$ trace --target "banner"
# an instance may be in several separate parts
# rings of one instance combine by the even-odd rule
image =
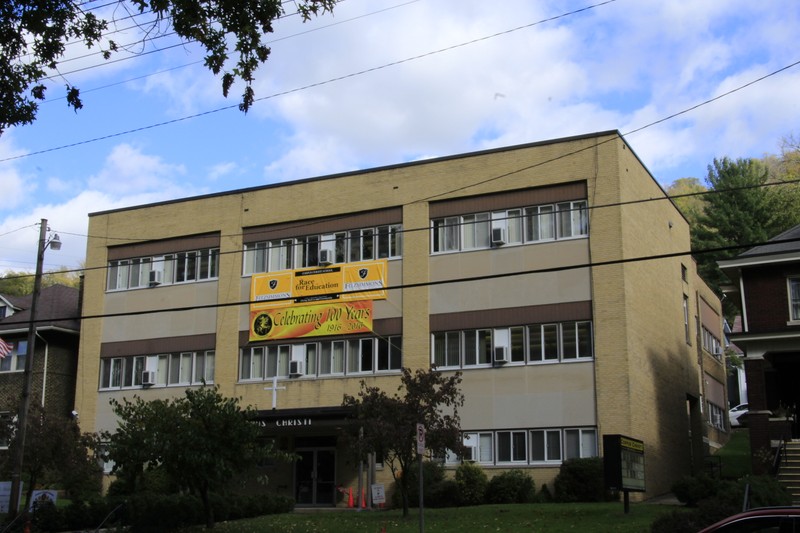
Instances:
[[[273,309],[250,311],[250,341],[261,341],[279,339],[364,333],[372,331],[373,319],[373,301],[366,301],[329,303],[320,305],[295,306]]]
[[[259,310],[306,304],[324,301],[352,301],[386,299],[388,260],[380,259],[298,270],[292,270],[270,273],[254,274],[251,278],[251,312]]]

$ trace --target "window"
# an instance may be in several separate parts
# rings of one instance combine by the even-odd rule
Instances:
[[[5,357],[0,359],[0,372],[7,372],[24,371],[25,363],[25,358],[27,354],[27,340],[21,340],[8,343],[12,345],[11,353]]]
[[[565,459],[593,457],[597,456],[597,443],[596,430],[592,429],[566,429],[564,432],[564,442],[565,440],[564,453]]]
[[[725,430],[725,411],[720,407],[709,401],[708,404],[708,423],[713,427],[719,430]]]
[[[492,337],[492,330],[483,329],[481,330],[469,330],[464,332],[464,366],[471,366],[490,365],[492,361],[491,357],[493,344]],[[455,357],[457,366],[459,357],[457,354]]]
[[[722,358],[722,350],[720,340],[703,325],[701,325],[701,340],[703,349],[712,354],[716,359],[721,360]]]
[[[532,362],[559,361],[559,329],[558,324],[543,324],[541,325],[528,326],[529,338],[529,360]]]
[[[501,228],[505,230],[505,244],[531,243],[588,236],[588,214],[587,201],[568,201],[556,204],[533,206],[489,213],[472,213],[459,216],[450,216],[432,220],[432,252],[437,253],[463,250],[486,249],[491,247],[491,228]]]
[[[366,228],[362,228],[339,232],[333,234],[311,235],[292,238],[283,238],[270,241],[250,243],[246,244],[243,259],[243,274],[248,274],[314,267],[320,265],[320,252],[325,249],[331,252],[330,258],[335,263],[353,262],[378,258],[396,258],[402,256],[402,226],[398,224]]]
[[[490,218],[488,212],[474,215],[466,215],[462,217],[462,249],[466,250],[480,248],[488,248],[490,245]]]
[[[510,344],[510,358],[511,362],[525,363],[525,341],[524,336],[525,328],[521,326],[509,328]]]
[[[570,359],[592,357],[592,343],[591,324],[588,322],[568,322],[562,324],[562,340],[563,348],[562,359]]]
[[[438,367],[442,368],[451,367],[458,367],[460,363],[460,332],[446,332],[446,333],[434,335],[434,364]]]
[[[162,354],[151,356],[133,356],[101,359],[100,389],[143,387],[143,373],[148,370],[156,372],[156,383],[163,386],[172,385],[188,385],[214,382],[214,350],[210,350],[202,352],[186,352],[171,354]]]
[[[525,208],[525,242],[531,242],[553,240],[555,237],[555,224],[554,209],[552,205],[545,205]]]
[[[796,278],[788,278],[788,279],[790,314],[790,321],[800,321],[800,277]]]
[[[588,220],[587,205],[586,201],[577,201],[575,202],[566,202],[557,204],[558,218],[558,238],[562,239],[587,235],[588,233]]]
[[[504,462],[526,462],[527,458],[526,431],[497,431],[497,460],[499,463]]]
[[[433,252],[455,251],[459,250],[460,246],[459,238],[460,228],[460,217],[447,217],[433,221],[433,230],[432,234],[433,240]]]
[[[560,461],[562,456],[561,451],[561,430],[534,430],[530,432],[530,445],[531,449],[530,456],[531,462],[539,462]]]
[[[463,437],[463,443],[467,448],[467,453],[463,459],[466,461],[475,461],[481,463],[492,463],[494,459],[493,450],[493,436],[491,432],[476,432],[474,433],[465,433]]]
[[[400,335],[387,338],[378,338],[378,352],[377,371],[399,370],[401,367],[402,341]]]
[[[691,345],[690,326],[689,319],[690,315],[689,310],[689,298],[687,295],[683,295],[683,314],[685,334],[685,340],[687,344]]]
[[[597,430],[593,428],[529,428],[523,429],[488,431],[470,431],[463,433],[463,443],[467,450],[464,457],[460,458],[450,451],[446,456],[446,462],[455,463],[461,460],[492,464],[514,463],[547,466],[572,458],[584,458],[597,456]]]
[[[305,364],[302,376],[309,377],[375,373],[400,370],[402,363],[401,336],[392,336],[384,338],[365,337],[331,341],[309,342],[294,345],[287,344],[251,347],[241,350],[239,380],[244,381],[255,381],[268,380],[275,376],[282,377],[289,377],[289,363],[295,358]]]
[[[593,359],[592,321],[577,321],[570,322],[524,326],[514,326],[507,328],[468,330],[432,333],[433,364],[442,369],[448,368],[492,366],[492,352],[496,346],[504,346],[508,351],[511,363],[526,364],[588,359]]]
[[[344,374],[344,359],[345,345],[344,341],[332,341],[321,343],[320,369],[320,375],[340,374]]]
[[[372,372],[374,368],[374,339],[370,338],[364,338],[360,339],[350,339],[347,343],[347,348],[348,364],[347,371],[349,374],[367,372]]]
[[[108,267],[107,290],[111,291],[150,287],[152,282],[159,284],[185,283],[217,278],[219,271],[219,248],[185,252],[155,257],[145,257],[110,261]]]

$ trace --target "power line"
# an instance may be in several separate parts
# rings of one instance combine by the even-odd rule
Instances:
[[[683,251],[628,258],[551,267],[460,278],[404,284],[385,287],[386,291],[407,289],[463,283],[477,282],[495,279],[538,274],[550,273],[589,268],[594,269],[610,266],[640,262],[675,258],[685,256],[707,254],[753,248],[759,246],[800,242],[800,238],[778,239],[753,243],[732,245],[696,250]],[[36,320],[37,323],[45,322],[99,319],[167,313],[242,306],[261,302],[249,301],[243,301],[154,309],[139,311],[133,311],[55,318]],[[322,294],[321,297],[365,292],[361,290],[356,290]],[[3,320],[0,324],[8,325],[29,324],[28,320],[23,321]],[[753,254],[747,257],[755,257],[773,255],[765,252]],[[293,301],[293,297],[270,300],[271,302],[288,301]],[[309,305],[320,304],[319,302],[310,302]]]
[[[800,184],[800,179],[760,184],[746,185],[718,190],[713,189],[680,194],[645,198],[595,205],[587,205],[584,209],[591,211],[597,209],[625,206],[651,202],[710,195],[715,194],[732,193],[754,189],[785,185]],[[147,242],[148,238],[98,237],[59,230],[58,233],[65,235],[72,235],[89,239],[98,238],[106,240],[112,240],[127,241],[132,244]],[[54,271],[59,274],[78,273],[95,270],[106,270],[111,267],[107,265]],[[403,228],[397,232],[402,234],[420,231],[434,231],[431,226],[415,228]],[[304,221],[292,226],[282,226],[282,229],[299,229],[317,223],[313,221]],[[238,249],[232,251],[220,252],[219,255],[247,253],[247,249]],[[574,151],[541,163],[542,164],[548,163],[563,157],[569,157],[579,151]],[[29,274],[10,276],[3,279],[21,279],[33,276]],[[450,227],[468,225],[469,223],[460,222],[441,226]],[[226,238],[242,236],[242,233],[220,235],[220,238]],[[509,172],[480,182],[483,183],[509,175]],[[325,219],[329,220],[339,220],[347,218],[349,214]],[[302,246],[302,243],[293,243],[290,247]],[[409,203],[414,203],[422,200],[415,200]],[[348,234],[347,240],[353,240]],[[320,243],[329,242],[321,239]],[[468,187],[454,189],[455,191]],[[297,235],[303,237],[309,235]],[[187,239],[192,237],[186,235]],[[26,226],[31,227],[36,225]]]
[[[263,97],[255,98],[254,102],[263,101],[330,84],[399,65],[453,50],[525,29],[533,27],[603,6],[618,1],[616,0],[605,0],[605,1],[541,20],[464,42],[414,56],[326,80],[271,94]],[[0,163],[79,146],[160,127],[240,107],[239,103],[210,110],[132,129],[59,146],[1,159]]]

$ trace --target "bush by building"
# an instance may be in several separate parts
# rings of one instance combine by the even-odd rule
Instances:
[[[515,469],[504,472],[493,477],[488,483],[486,494],[486,502],[491,503],[528,503],[534,501],[535,491],[535,487],[534,480],[524,471],[519,469]]]

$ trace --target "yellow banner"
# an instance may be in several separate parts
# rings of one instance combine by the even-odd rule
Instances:
[[[372,331],[373,319],[373,301],[365,301],[331,303],[320,305],[298,306],[254,311],[250,312],[250,342],[277,339],[364,333]]]
[[[385,258],[380,260],[366,261],[299,270],[280,271],[272,273],[254,274],[251,278],[251,312],[259,310],[325,301],[353,301],[386,299],[388,262]]]

